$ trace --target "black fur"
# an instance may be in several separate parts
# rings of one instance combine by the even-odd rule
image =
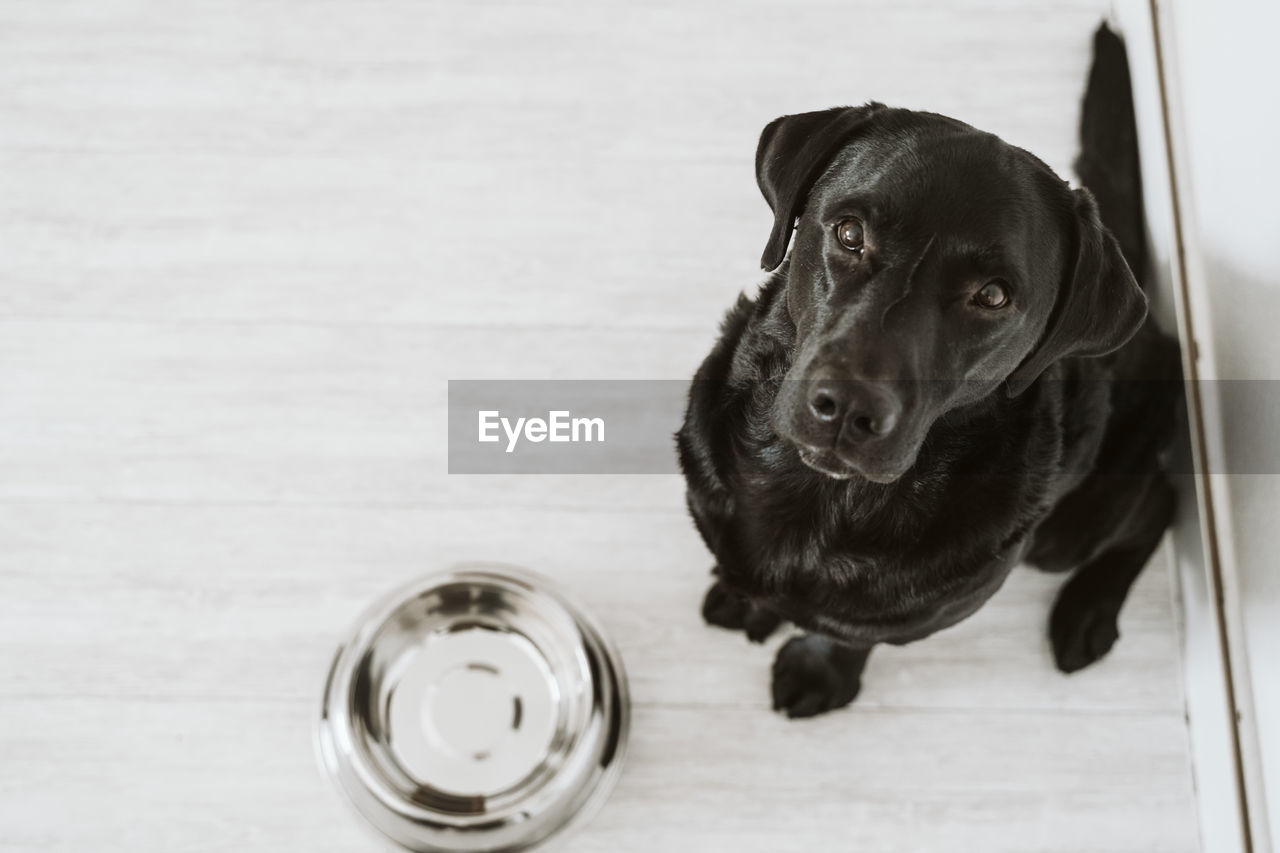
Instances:
[[[774,666],[773,703],[792,716],[809,716],[852,702],[872,645],[915,641],[970,615],[996,591],[1014,566],[1023,561],[1054,571],[1074,570],[1052,611],[1049,628],[1058,667],[1071,672],[1100,658],[1114,643],[1119,606],[1170,521],[1174,498],[1159,458],[1173,431],[1179,369],[1177,345],[1144,323],[1146,304],[1121,251],[1143,272],[1140,186],[1127,67],[1119,39],[1102,27],[1084,108],[1080,173],[1097,193],[1107,224],[1120,223],[1120,244],[1100,221],[1092,194],[1070,189],[1035,157],[953,119],[874,105],[778,118],[763,131],[757,156],[757,180],[776,217],[762,261],[772,272],[754,299],[742,297],[725,318],[720,339],[695,376],[678,445],[691,515],[716,560],[715,581],[702,608],[707,621],[762,639],[785,618],[813,633],[785,644]],[[994,279],[1013,291],[1012,304],[998,312],[975,306],[970,295]],[[866,248],[860,256],[839,244],[832,234],[852,216],[866,225]]]

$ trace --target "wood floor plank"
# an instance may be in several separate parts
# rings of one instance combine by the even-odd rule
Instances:
[[[1166,749],[1182,724],[1175,718],[1152,715],[880,710],[862,707],[815,721],[793,722],[747,707],[717,709],[637,707],[626,772],[607,806],[562,849],[575,851],[668,849],[718,851],[800,849],[1005,851],[1169,853],[1194,849],[1194,816],[1185,807],[1189,784],[1183,757]],[[309,734],[315,705],[306,701],[223,703],[121,699],[22,700],[0,704],[0,748],[8,771],[0,777],[0,819],[5,850],[98,849],[106,838],[119,849],[276,851],[283,848],[334,851],[371,848],[373,842],[340,806],[316,770]],[[37,822],[29,816],[57,814],[72,818]]]
[[[340,636],[366,606],[389,589],[461,561],[488,560],[528,566],[560,582],[602,619],[621,647],[639,704],[767,707],[768,669],[780,635],[766,649],[702,624],[697,611],[709,579],[710,558],[683,512],[649,513],[503,509],[342,509],[69,505],[0,506],[0,541],[7,542],[7,570],[0,578],[0,656],[26,662],[0,683],[0,696],[132,696],[244,701],[257,697],[292,699],[314,695]],[[1183,708],[1177,685],[1177,643],[1169,613],[1169,572],[1162,553],[1145,574],[1124,611],[1122,640],[1104,664],[1069,678],[1055,672],[1044,637],[1049,604],[1060,579],[1022,569],[976,617],[920,644],[879,650],[872,659],[860,703],[887,707],[1145,711],[1178,716]]]
[[[566,475],[549,478],[448,476],[447,395],[448,379],[656,379],[686,382],[711,344],[713,332],[482,330],[266,325],[0,321],[0,415],[7,439],[0,443],[0,496],[12,498],[74,498],[456,505],[521,504],[680,506],[684,498],[674,478],[635,476],[612,480]],[[676,407],[658,433],[662,442],[679,427],[681,413]],[[675,472],[674,440],[659,469]]]
[[[761,127],[780,114],[872,99],[956,115],[1034,151],[1066,175],[1075,152],[1075,119],[1091,29],[1105,5],[1098,0],[1027,5],[1013,2],[737,4],[729,15],[718,2],[655,4],[561,0],[483,8],[432,7],[396,0],[357,8],[342,2],[309,3],[303,28],[289,3],[196,5],[177,17],[161,2],[132,2],[122,15],[102,14],[92,2],[60,3],[56,15],[27,2],[0,9],[0,105],[9,119],[0,126],[0,235],[7,272],[0,312],[28,316],[537,324],[544,323],[709,327],[737,291],[754,286],[771,217],[752,180],[754,148]]]

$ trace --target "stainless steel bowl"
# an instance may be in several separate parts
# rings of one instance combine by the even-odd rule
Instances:
[[[597,808],[617,780],[628,732],[627,686],[620,659],[595,622],[542,578],[509,567],[474,565],[423,580],[392,593],[368,611],[336,654],[326,686],[316,738],[322,765],[361,815],[386,837],[413,851],[513,851],[531,848]]]

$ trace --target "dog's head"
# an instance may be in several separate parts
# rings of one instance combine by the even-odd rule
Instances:
[[[782,265],[794,232],[786,289],[787,309],[798,333],[793,360],[774,407],[774,426],[811,468],[840,479],[857,475],[879,482],[895,481],[911,468],[932,425],[945,413],[976,402],[1004,387],[1009,394],[1022,394],[1050,364],[1066,356],[1097,356],[1118,348],[1136,332],[1146,316],[1146,300],[1086,190],[1071,190],[1037,157],[946,116],[869,105],[781,117],[762,132],[756,159],[758,184],[774,212],[774,225],[761,262],[770,271]]]

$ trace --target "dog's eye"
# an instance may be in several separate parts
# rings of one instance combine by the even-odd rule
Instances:
[[[973,302],[983,308],[993,310],[1004,308],[1009,302],[1009,296],[1005,285],[997,279],[985,284],[973,297]]]
[[[835,231],[837,239],[843,247],[860,255],[864,249],[864,231],[862,221],[852,218],[844,220],[837,224]]]

